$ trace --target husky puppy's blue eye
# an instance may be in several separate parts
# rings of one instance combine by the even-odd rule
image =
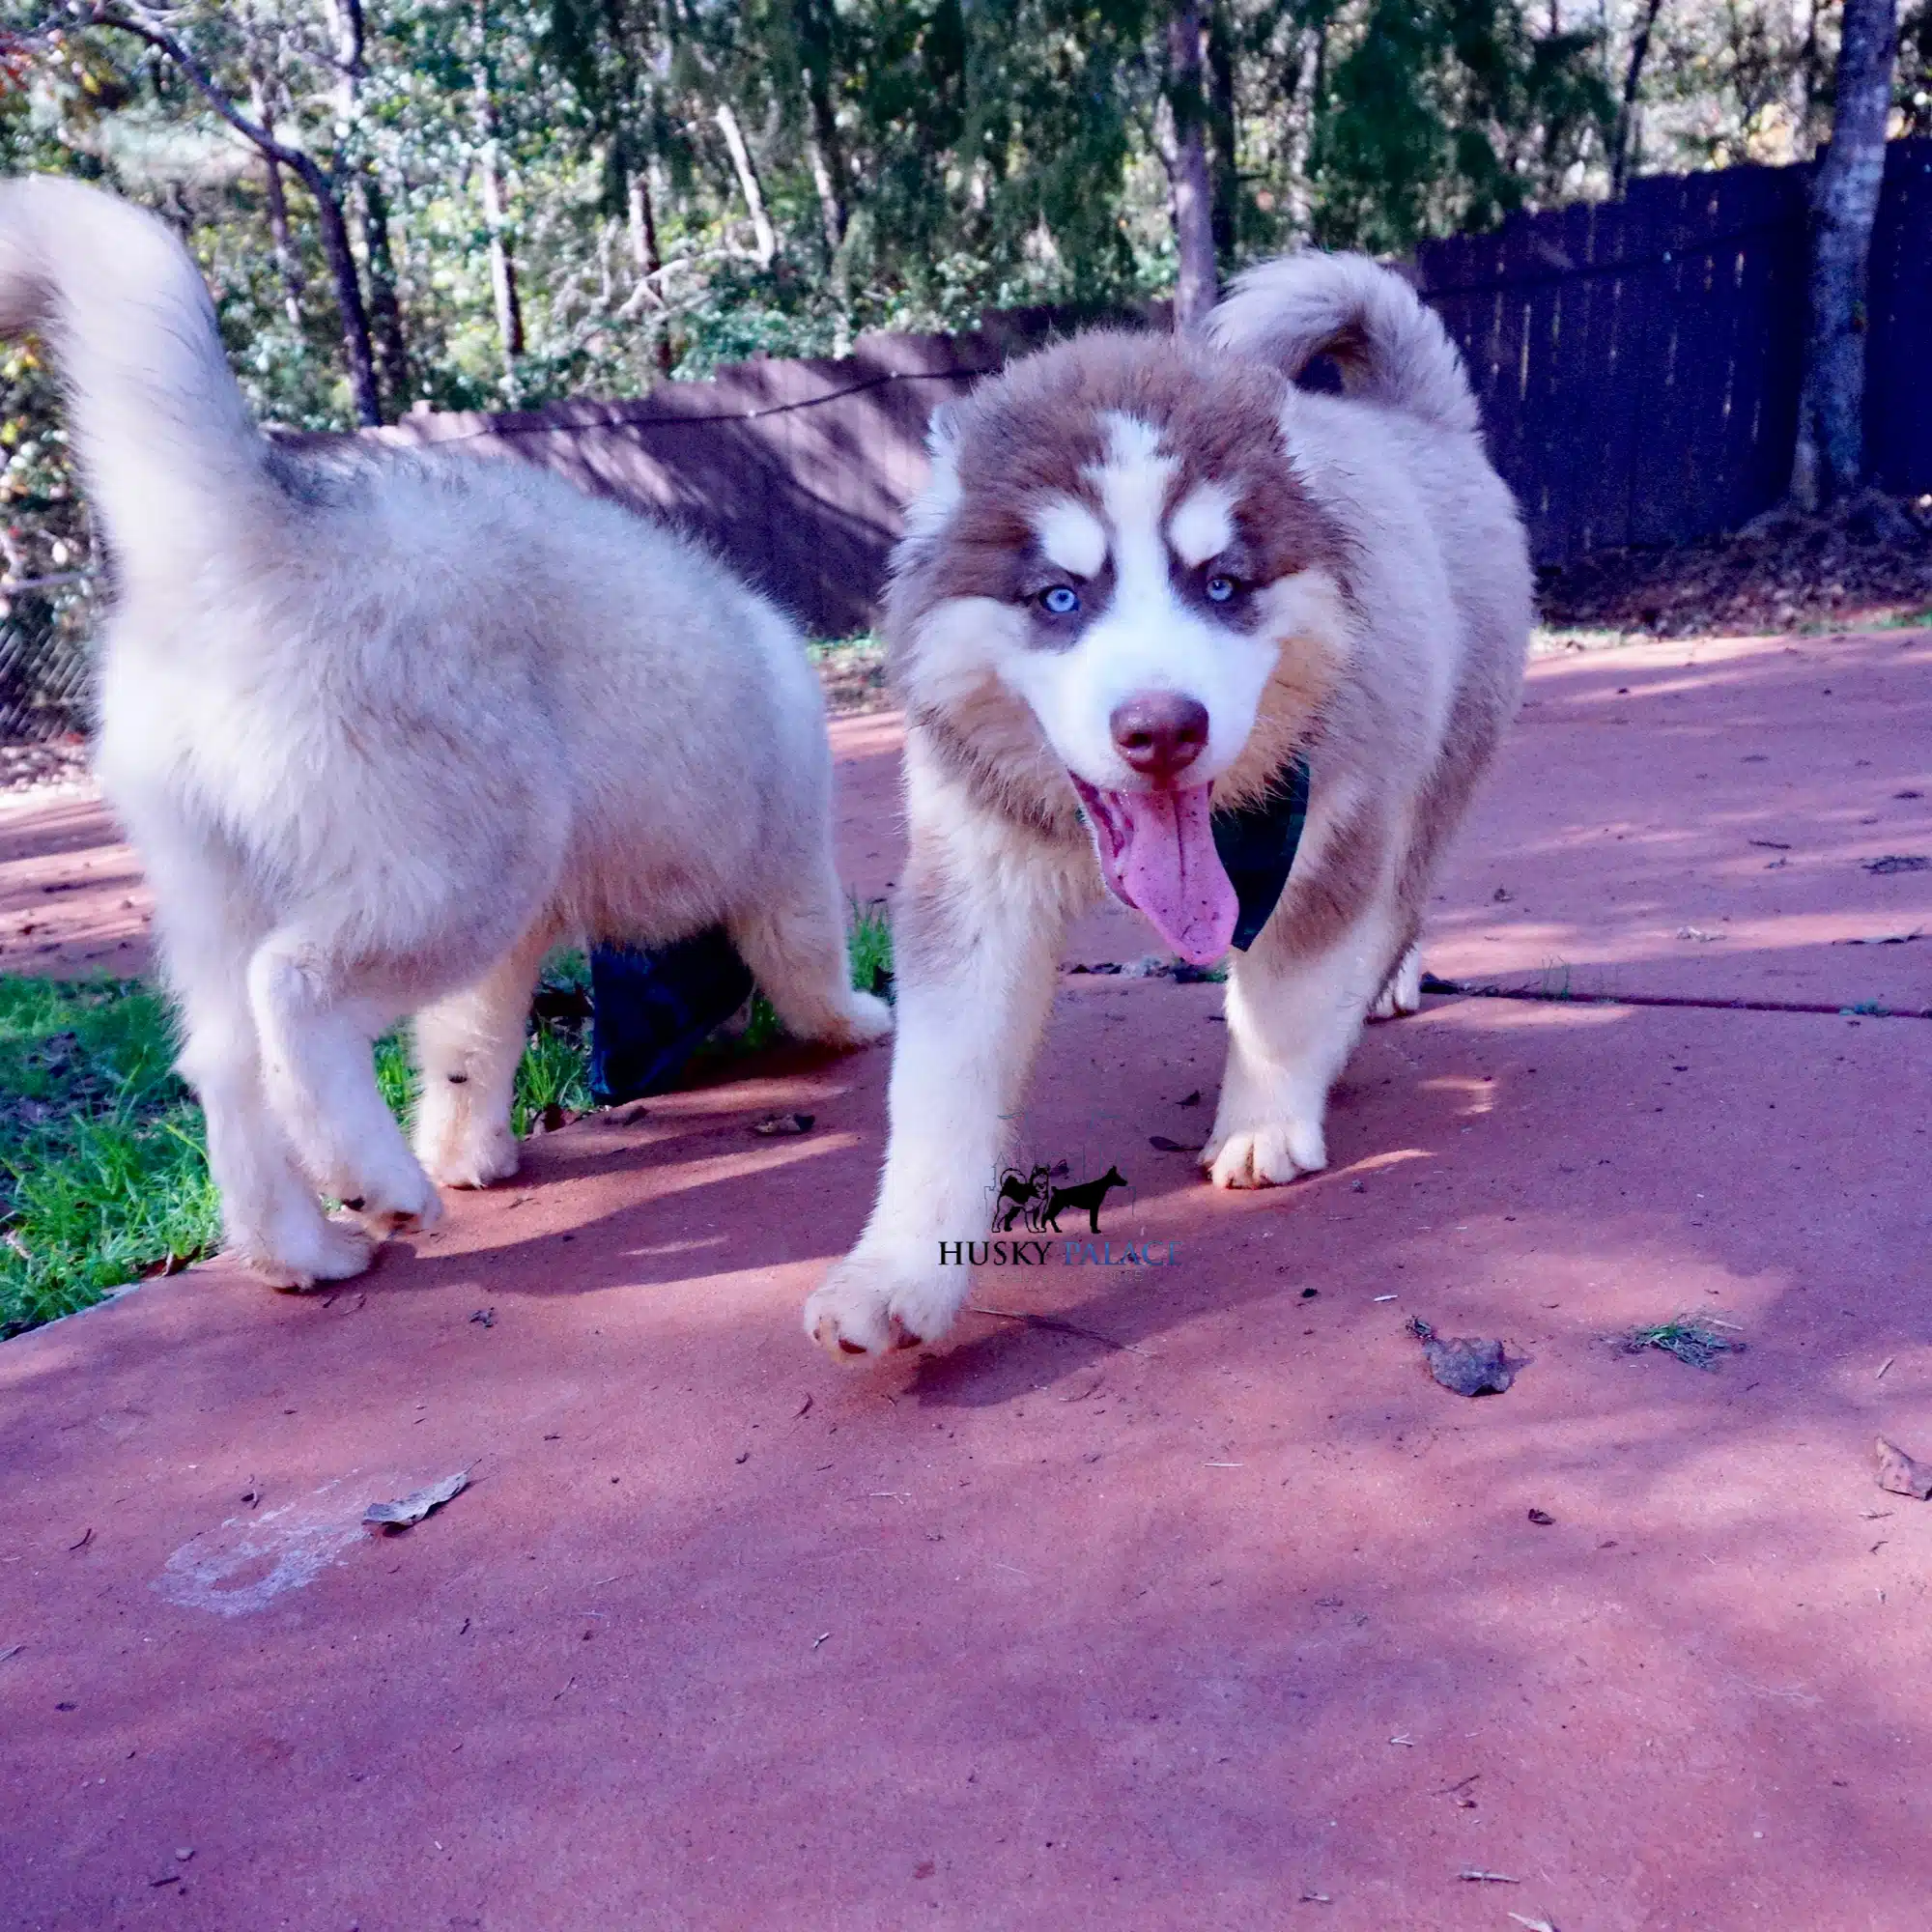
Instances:
[[[1217,574],[1207,579],[1205,593],[1209,601],[1223,605],[1233,600],[1236,593],[1238,586],[1236,580],[1226,575]]]
[[[1042,608],[1051,614],[1063,616],[1071,614],[1081,609],[1081,601],[1077,592],[1066,584],[1056,584],[1039,593],[1038,601]]]

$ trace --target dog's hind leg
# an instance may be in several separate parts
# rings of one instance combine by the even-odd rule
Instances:
[[[413,1146],[430,1178],[442,1185],[478,1189],[515,1174],[520,1154],[510,1121],[515,1074],[524,1050],[532,990],[544,955],[554,936],[547,923],[530,930],[479,982],[422,1010],[414,1020],[415,1050],[422,1085],[415,1115]]]
[[[1423,972],[1419,942],[1411,942],[1404,951],[1366,1016],[1372,1021],[1384,1021],[1412,1014],[1420,1009],[1422,1002],[1421,983]]]
[[[1201,1159],[1216,1185],[1237,1189],[1282,1183],[1328,1165],[1323,1125],[1328,1092],[1346,1064],[1384,978],[1394,940],[1394,911],[1383,902],[1370,902],[1324,949],[1303,955],[1270,925],[1248,954],[1235,954],[1227,994],[1229,1050],[1215,1125]]]
[[[805,866],[803,877],[791,882],[778,895],[727,923],[731,940],[787,1031],[795,1037],[855,1047],[883,1037],[892,1030],[892,1010],[875,994],[851,988],[842,895],[828,856]]]
[[[430,1227],[440,1217],[440,1202],[376,1084],[371,1049],[374,1039],[396,1015],[354,987],[354,974],[338,964],[323,939],[292,925],[270,936],[247,964],[248,995],[261,1043],[269,1098],[316,1187],[336,1199],[374,1236]]]

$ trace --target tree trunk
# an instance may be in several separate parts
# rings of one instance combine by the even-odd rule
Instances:
[[[516,265],[505,237],[506,215],[499,166],[498,125],[487,64],[479,63],[473,71],[472,82],[478,143],[478,175],[488,241],[488,252],[494,306],[506,375],[514,379],[516,361],[525,354],[526,340]]]
[[[738,119],[729,103],[721,103],[716,110],[716,120],[723,133],[753,224],[760,268],[769,268],[777,255],[777,237],[767,213],[761,187]]]
[[[640,168],[630,174],[627,185],[628,225],[633,259],[640,280],[657,276],[663,266],[647,172]],[[659,371],[668,378],[671,371],[672,357],[668,326],[657,327],[654,355]]]
[[[1897,39],[1895,0],[1845,0],[1832,140],[1817,168],[1811,194],[1809,325],[1791,495],[1801,507],[1816,510],[1856,491],[1863,470],[1862,422],[1866,340],[1865,301],[1870,242],[1885,169],[1887,130]]]
[[[1315,139],[1324,89],[1326,25],[1319,25],[1302,30],[1291,105],[1286,195],[1289,222],[1296,243],[1305,246],[1312,234],[1314,216],[1312,180]]]
[[[342,325],[345,356],[358,423],[371,427],[380,425],[383,419],[359,275],[351,246],[341,206],[333,185],[318,168],[303,171],[304,181],[316,202],[323,247],[334,284]]]
[[[1213,199],[1205,137],[1206,105],[1203,83],[1203,23],[1200,0],[1180,0],[1168,19],[1168,82],[1166,99],[1171,124],[1162,150],[1169,176],[1178,265],[1174,324],[1177,332],[1190,331],[1204,320],[1215,301],[1217,284],[1212,218]]]
[[[360,84],[366,74],[363,0],[332,0],[335,34],[335,180],[346,184],[345,208],[357,226],[369,281],[369,309],[373,319],[383,384],[391,414],[399,414],[407,406],[410,375],[388,231],[386,202],[360,137]]]
[[[1653,34],[1663,0],[1645,0],[1645,9],[1633,39],[1612,142],[1611,166],[1611,194],[1614,199],[1624,192],[1633,159],[1632,146],[1636,109],[1636,99]]]
[[[412,378],[388,226],[386,199],[373,166],[365,163],[358,180],[362,234],[370,286],[370,303],[383,380],[391,412],[398,415],[407,409]]]
[[[1232,264],[1238,242],[1239,185],[1236,140],[1235,23],[1231,16],[1229,0],[1214,0],[1208,23],[1208,124],[1212,161],[1212,233],[1218,265]]]
[[[822,0],[794,0],[794,26],[801,53],[810,127],[807,149],[820,209],[829,268],[834,264],[845,238],[848,222],[844,159],[832,95],[832,29]]]
[[[278,270],[283,284],[285,315],[292,326],[300,328],[303,280],[291,234],[281,164],[272,153],[263,151],[268,218]],[[257,122],[272,140],[275,127],[265,79],[259,69],[250,67],[251,110]]]

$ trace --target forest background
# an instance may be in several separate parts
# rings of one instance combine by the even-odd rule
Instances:
[[[0,3],[0,172],[54,171],[102,183],[161,212],[204,267],[233,360],[260,416],[298,428],[337,428],[434,409],[528,408],[568,395],[623,397],[753,355],[838,355],[863,330],[970,328],[983,310],[1043,303],[1098,310],[1170,295],[1185,315],[1243,262],[1305,241],[1399,254],[1426,237],[1491,227],[1511,211],[1612,195],[1635,173],[1809,159],[1832,126],[1841,10],[1834,0],[280,0],[39,6]],[[48,375],[30,344],[0,364],[0,561],[14,583],[84,570],[90,547]],[[1932,133],[1932,0],[1900,14],[1890,133]]]

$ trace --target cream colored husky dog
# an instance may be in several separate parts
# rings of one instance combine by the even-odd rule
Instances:
[[[355,1274],[383,1236],[438,1218],[437,1183],[482,1187],[517,1167],[508,1111],[532,984],[544,951],[565,933],[663,943],[722,921],[789,1029],[848,1045],[887,1032],[887,1009],[848,985],[843,909],[829,844],[830,759],[818,687],[792,626],[706,554],[670,532],[529,468],[369,451],[327,463],[278,450],[255,429],[222,355],[211,300],[190,260],[160,221],[106,194],[41,178],[0,185],[0,330],[44,334],[69,387],[71,430],[113,562],[115,607],[102,640],[99,772],[156,891],[160,957],[181,1010],[184,1072],[201,1097],[230,1243],[263,1277],[285,1288]],[[413,1155],[374,1082],[371,1040],[412,1012],[422,1082]]]
[[[1108,889],[1142,912],[1178,955],[1205,964],[1236,942],[1227,1000],[1229,1054],[1205,1168],[1222,1187],[1268,1186],[1325,1166],[1324,1103],[1367,1015],[1413,1010],[1419,1000],[1418,934],[1435,867],[1518,700],[1531,614],[1530,573],[1517,509],[1485,456],[1470,390],[1452,343],[1404,282],[1363,259],[1305,254],[1246,275],[1199,341],[1099,333],[1038,354],[984,384],[935,432],[933,474],[896,555],[886,626],[894,674],[906,705],[910,854],[894,913],[900,999],[887,1160],[875,1210],[857,1247],[807,1303],[807,1329],[836,1354],[864,1355],[945,1333],[966,1295],[967,1269],[941,1264],[941,1248],[981,1237],[1049,1006],[1065,917]],[[1307,823],[1291,869],[1251,909],[1224,857],[1282,838],[1305,785]],[[1323,351],[1341,366],[1348,394],[1303,393],[1293,380]]]

